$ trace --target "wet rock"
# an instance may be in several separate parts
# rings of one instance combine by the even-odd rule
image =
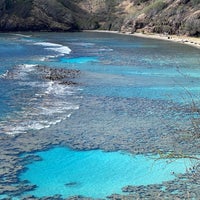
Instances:
[[[27,165],[33,162],[38,161],[42,161],[42,159],[40,156],[36,155],[32,155],[34,154],[30,155],[26,155],[26,156],[22,158],[21,164],[24,166],[25,165]]]
[[[68,79],[73,79],[80,75],[80,70],[68,69],[63,69],[57,68],[59,69],[47,67],[46,66],[42,66],[38,65],[36,67],[39,72],[41,72],[41,75],[43,79],[54,81],[59,81],[60,84],[76,84]]]
[[[44,73],[46,74],[42,75],[42,78],[47,80],[54,81],[58,82],[58,84],[67,85],[76,85],[79,84],[75,82],[70,80],[71,79],[75,79],[80,73],[80,71],[78,70],[67,70],[61,69],[63,70],[57,69],[48,69],[50,70]]]
[[[75,196],[73,196],[66,199],[68,200],[92,200],[92,198],[89,198],[79,195]]]
[[[39,198],[37,198],[33,195],[29,195],[24,197],[23,196],[22,200],[35,200]]]
[[[71,81],[63,81],[58,84],[66,85],[70,85],[68,86],[73,85],[71,86],[75,85],[78,85],[78,83]]]
[[[134,192],[137,188],[133,186],[125,186],[127,187],[123,187],[122,190],[124,192]]]

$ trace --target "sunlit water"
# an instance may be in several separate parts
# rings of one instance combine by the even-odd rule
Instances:
[[[37,154],[42,157],[43,161],[33,163],[28,166],[29,170],[22,175],[21,179],[29,180],[33,184],[35,184],[39,187],[34,191],[29,193],[40,197],[45,196],[52,196],[56,194],[62,194],[63,197],[73,196],[78,194],[86,197],[101,198],[105,198],[107,195],[115,193],[122,193],[121,188],[128,185],[145,185],[157,183],[162,183],[163,181],[172,180],[175,176],[171,173],[184,173],[191,164],[188,159],[177,160],[173,163],[166,159],[156,161],[156,157],[146,157],[141,155],[133,156],[127,154],[123,154],[119,152],[112,152],[106,153],[99,150],[85,151],[75,151],[64,148],[56,148],[45,152],[41,152]]]
[[[59,126],[60,133],[70,133],[79,140],[92,145],[96,148],[109,149],[113,146],[118,150],[127,150],[135,144],[137,149],[137,142],[144,140],[145,146],[157,144],[156,148],[168,147],[168,143],[159,145],[160,134],[166,135],[175,127],[186,128],[191,125],[190,118],[198,117],[197,113],[193,113],[178,109],[197,102],[200,94],[199,82],[200,78],[200,63],[199,50],[188,46],[168,42],[110,34],[96,33],[29,33],[24,35],[14,34],[0,34],[0,41],[0,128],[0,133],[12,135],[19,134],[27,134],[33,131],[46,131],[51,132],[55,126]],[[40,162],[32,163],[27,171],[21,175],[21,179],[28,179],[30,183],[39,186],[36,190],[29,193],[40,197],[59,193],[66,197],[73,195],[83,195],[93,197],[104,197],[113,193],[120,193],[122,187],[128,185],[142,185],[151,184],[173,179],[171,172],[184,173],[186,169],[185,163],[189,162],[183,159],[166,166],[166,160],[155,162],[147,157],[140,155],[134,157],[117,152],[105,153],[99,150],[95,151],[75,151],[64,148],[56,148],[39,154],[44,160]],[[76,80],[78,86],[65,86],[49,81],[44,81],[39,77],[34,66],[38,64],[57,68],[74,69],[81,69],[81,75]],[[151,144],[148,144],[148,137],[152,139]]]

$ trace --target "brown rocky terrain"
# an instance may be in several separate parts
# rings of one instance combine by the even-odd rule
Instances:
[[[181,35],[200,36],[200,0],[0,0],[0,31],[76,31],[86,29],[95,30],[93,29],[112,30],[126,32],[148,32],[163,33]]]

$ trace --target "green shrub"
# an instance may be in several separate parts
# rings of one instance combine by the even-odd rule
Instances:
[[[200,20],[197,18],[191,18],[187,20],[185,26],[186,31],[190,34],[188,35],[195,36],[200,36]]]
[[[193,6],[200,5],[200,0],[191,0]]]
[[[162,10],[166,7],[167,3],[162,0],[154,0],[156,1],[152,1],[154,2],[152,3],[147,7],[145,8],[144,12],[148,15],[152,16],[156,14]]]
[[[9,0],[5,1],[5,9],[8,10],[13,7],[13,3],[14,4],[12,0]]]

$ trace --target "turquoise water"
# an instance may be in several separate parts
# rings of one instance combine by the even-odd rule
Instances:
[[[83,195],[93,197],[104,197],[113,193],[121,193],[121,188],[129,184],[134,185],[143,185],[163,182],[175,178],[170,172],[184,173],[190,161],[180,160],[170,163],[166,160],[155,162],[149,157],[143,156],[161,149],[168,152],[172,151],[183,152],[190,155],[200,151],[192,144],[181,143],[179,136],[192,128],[192,120],[200,118],[199,113],[191,111],[192,103],[199,105],[200,90],[199,86],[200,78],[200,50],[189,46],[163,41],[102,33],[25,33],[25,35],[15,34],[0,34],[0,135],[27,137],[31,144],[33,135],[37,135],[37,142],[49,136],[52,140],[48,144],[55,141],[51,137],[61,136],[65,139],[66,145],[83,151],[75,151],[65,148],[57,148],[38,153],[44,160],[40,162],[34,162],[28,166],[28,170],[20,176],[21,180],[27,179],[30,183],[38,186],[36,190],[28,192],[40,197],[59,193],[66,197],[73,195]],[[78,85],[70,86],[43,79],[36,69],[37,64],[54,68],[73,69],[78,69],[82,72],[74,80]],[[122,155],[119,151],[130,152],[138,156],[132,156],[127,153]],[[27,140],[20,141],[20,146],[27,146]],[[19,148],[12,145],[4,149],[13,148],[17,152]],[[106,153],[101,150],[115,151],[111,153]],[[30,150],[37,151],[37,145]],[[100,149],[95,151],[90,149]]]
[[[31,184],[35,184],[38,186],[35,191],[31,191],[30,193],[38,197],[48,196],[52,196],[56,194],[62,194],[63,197],[68,197],[76,195],[82,195],[86,197],[103,198],[111,194],[116,193],[120,194],[122,187],[129,185],[145,185],[152,184],[174,179],[175,177],[171,172],[179,173],[183,173],[191,166],[191,162],[187,159],[177,160],[170,163],[170,160],[166,159],[155,161],[156,157],[152,158],[149,156],[138,155],[134,156],[127,154],[123,154],[119,152],[111,152],[107,153],[99,150],[85,151],[76,151],[66,148],[55,148],[44,152],[40,152],[36,154],[42,157],[43,161],[33,163],[27,166],[28,170],[22,174],[20,178],[23,180],[29,180]]]
[[[86,63],[94,61],[98,61],[99,60],[95,57],[79,57],[77,58],[69,58],[65,59],[67,58],[62,58],[61,61],[63,63],[77,63],[81,64],[82,63]]]

